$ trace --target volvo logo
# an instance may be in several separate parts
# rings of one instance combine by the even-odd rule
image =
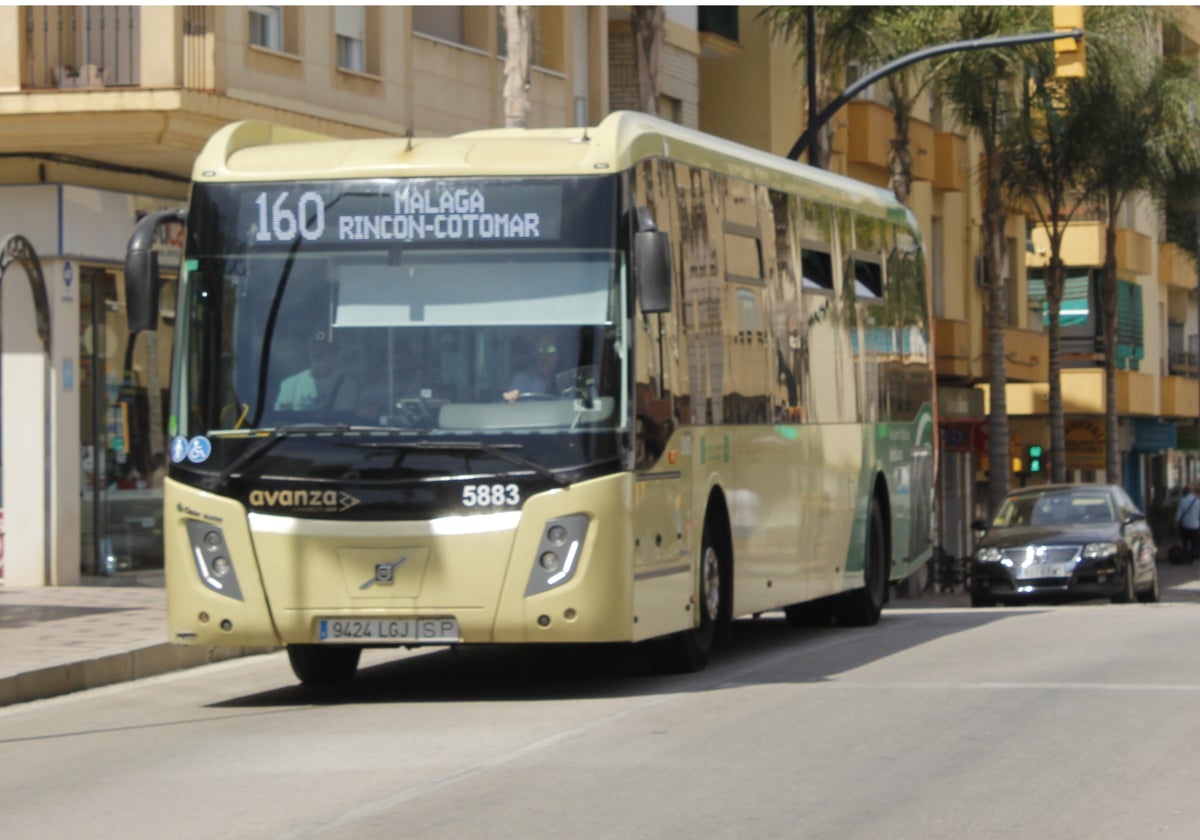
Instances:
[[[410,557],[404,556],[393,562],[389,563],[379,563],[375,565],[374,576],[359,587],[364,591],[374,585],[390,585],[394,582],[395,574],[395,569],[407,561]]]

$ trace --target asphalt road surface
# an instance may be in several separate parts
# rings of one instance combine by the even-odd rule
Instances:
[[[372,651],[347,689],[319,691],[297,686],[283,654],[252,657],[0,710],[0,835],[9,838],[746,838],[1194,838],[1200,835],[1200,606],[1200,585],[1190,569],[1164,590],[1164,604],[1048,606],[975,610],[955,605],[890,607],[877,628],[789,629],[778,615],[736,623],[731,641],[700,674],[662,678],[651,673],[640,655],[625,649]]]

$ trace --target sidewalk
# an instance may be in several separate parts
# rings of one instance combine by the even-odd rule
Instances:
[[[68,587],[20,588],[0,585],[0,706],[60,695],[265,651],[261,648],[214,648],[171,645],[167,638],[165,594],[161,572],[136,577],[92,578],[87,585]],[[1162,602],[1200,604],[1200,575],[1193,565],[1172,566],[1162,562],[1159,567]],[[969,596],[961,591],[920,594],[916,597],[892,598],[887,609],[969,609]]]
[[[0,706],[49,697],[167,672],[258,652],[263,649],[188,647],[168,643],[165,593],[161,572],[137,577],[97,578],[82,586],[32,588],[0,586]]]

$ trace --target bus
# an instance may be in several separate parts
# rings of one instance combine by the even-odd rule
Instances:
[[[284,647],[299,681],[331,684],[353,677],[365,646],[627,643],[645,649],[659,672],[699,671],[733,619],[782,610],[789,624],[875,624],[891,589],[931,557],[936,424],[928,294],[921,233],[912,214],[886,191],[639,113],[615,112],[591,128],[480,130],[443,138],[337,139],[261,122],[241,122],[219,129],[197,157],[187,206],[145,216],[131,235],[126,262],[126,301],[131,332],[154,329],[162,284],[153,245],[158,225],[185,222],[184,258],[177,284],[163,528],[169,637],[185,645]]]

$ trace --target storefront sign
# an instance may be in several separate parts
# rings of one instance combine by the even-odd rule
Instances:
[[[1066,444],[1066,468],[1071,469],[1105,469],[1106,441],[1103,422],[1099,420],[1065,420],[1064,425]]]
[[[1174,424],[1150,420],[1134,419],[1133,424],[1134,435],[1133,446],[1134,451],[1142,453],[1159,452],[1176,448],[1177,439],[1176,428]]]

